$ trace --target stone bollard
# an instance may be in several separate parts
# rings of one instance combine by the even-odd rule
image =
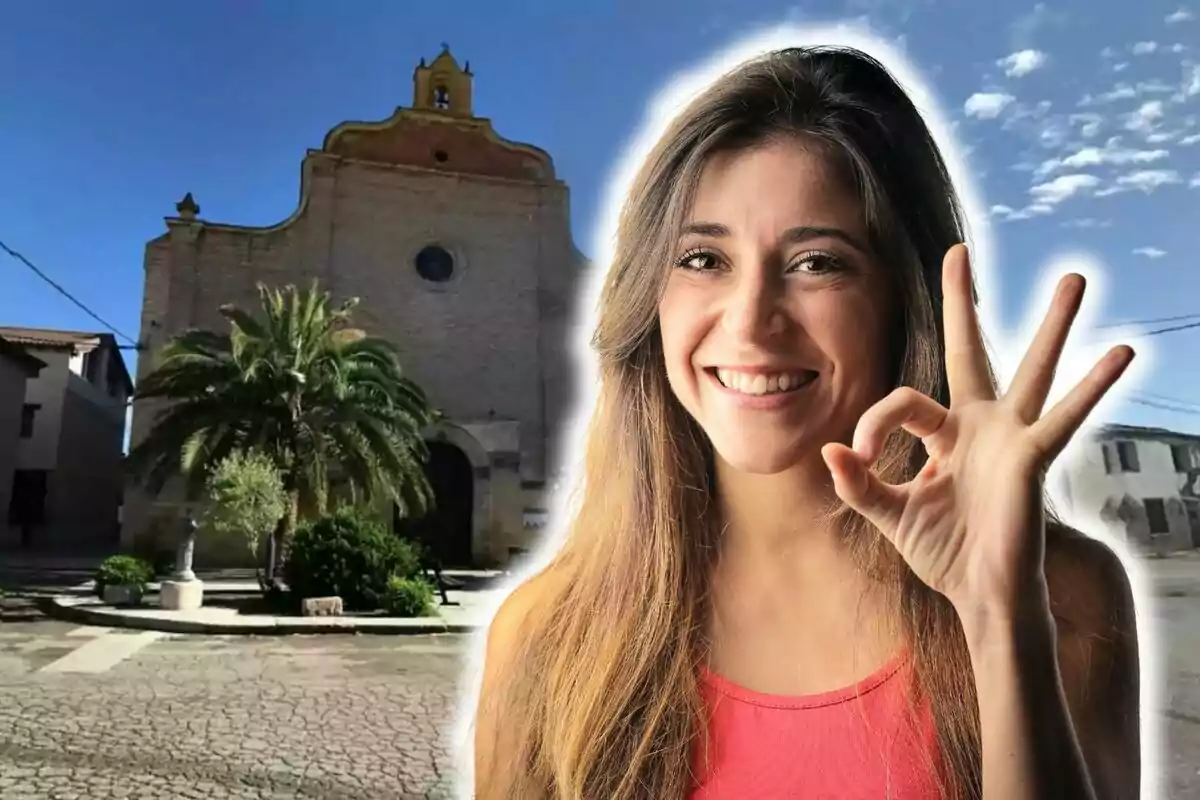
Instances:
[[[343,600],[339,597],[326,597],[324,598],[307,598],[302,601],[302,616],[309,617],[343,616]]]
[[[197,579],[192,569],[196,534],[198,526],[190,508],[185,512],[185,527],[176,556],[176,570],[171,579],[163,582],[160,588],[160,607],[166,610],[186,611],[199,609],[203,602],[203,582]]]

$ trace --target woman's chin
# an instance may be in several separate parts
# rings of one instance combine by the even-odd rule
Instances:
[[[775,475],[793,470],[816,459],[820,460],[819,447],[801,447],[781,448],[776,445],[767,447],[738,447],[716,448],[717,457],[730,469],[740,473],[764,476]]]

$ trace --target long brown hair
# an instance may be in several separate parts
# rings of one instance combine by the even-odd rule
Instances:
[[[620,216],[615,253],[603,290],[593,345],[600,361],[600,389],[587,440],[583,490],[564,545],[543,572],[548,578],[509,668],[482,699],[510,742],[477,781],[487,800],[607,800],[684,798],[693,786],[692,752],[706,730],[697,666],[703,655],[708,583],[720,533],[715,506],[711,443],[671,393],[666,377],[656,311],[672,254],[704,164],[717,152],[750,147],[780,137],[800,137],[819,146],[858,195],[873,249],[893,276],[901,309],[894,335],[895,386],[909,386],[948,403],[941,318],[941,265],[945,252],[965,237],[963,215],[939,148],[909,97],[879,62],[854,49],[829,47],[780,50],[743,64],[708,88],[674,121],[637,174]],[[936,725],[944,797],[976,798],[980,791],[980,731],[972,669],[958,617],[945,599],[915,578],[888,543],[860,517],[843,508],[836,511],[858,564],[887,588],[911,657],[913,703],[927,701]],[[877,469],[890,481],[913,478],[926,457],[920,443],[902,432],[892,437]]]

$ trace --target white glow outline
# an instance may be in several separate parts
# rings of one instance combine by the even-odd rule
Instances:
[[[912,99],[939,146],[962,205],[967,224],[967,238],[980,297],[979,315],[1002,386],[1006,386],[1044,313],[1059,277],[1073,271],[1087,277],[1089,290],[1062,359],[1049,404],[1054,402],[1090,369],[1105,348],[1079,341],[1079,332],[1092,330],[1106,285],[1098,259],[1082,251],[1065,252],[1050,259],[1043,269],[1039,291],[1021,327],[1005,336],[989,332],[1004,332],[995,300],[1000,296],[992,272],[993,250],[986,203],[970,177],[973,172],[932,89],[895,40],[875,33],[861,17],[849,22],[776,24],[745,35],[704,63],[678,71],[650,102],[641,124],[610,176],[593,233],[593,268],[581,284],[571,338],[576,401],[557,461],[562,464],[566,493],[557,490],[549,500],[547,533],[540,547],[528,555],[524,572],[512,575],[486,606],[489,623],[510,592],[544,566],[562,545],[574,506],[570,499],[583,490],[582,462],[599,383],[598,364],[590,345],[603,283],[613,258],[618,216],[637,172],[670,123],[694,97],[742,63],[775,50],[791,47],[846,46],[868,53],[888,69]],[[1100,520],[1069,508],[1059,487],[1064,466],[1077,457],[1105,413],[1120,405],[1129,392],[1136,391],[1152,365],[1153,348],[1143,343],[1131,368],[1100,404],[1051,469],[1046,491],[1066,523],[1107,544],[1123,563],[1134,591],[1140,655],[1141,797],[1157,800],[1163,782],[1160,737],[1163,720],[1159,704],[1159,641],[1151,607],[1154,601],[1149,573],[1125,544],[1110,534]],[[454,737],[460,798],[473,798],[472,722],[476,711],[488,625],[473,634],[463,673],[462,691]]]

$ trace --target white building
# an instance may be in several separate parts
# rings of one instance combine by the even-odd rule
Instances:
[[[1162,429],[1110,424],[1098,430],[1064,472],[1067,498],[1075,512],[1099,518],[1119,538],[1123,538],[1143,551],[1162,553],[1200,547],[1200,437]]]
[[[123,497],[123,449],[127,400],[134,389],[115,340],[111,334],[27,328],[0,327],[0,337],[44,363],[38,375],[26,381],[14,457],[6,524],[0,524],[0,547],[18,545],[37,549],[70,552],[111,547],[117,543],[119,515]]]

